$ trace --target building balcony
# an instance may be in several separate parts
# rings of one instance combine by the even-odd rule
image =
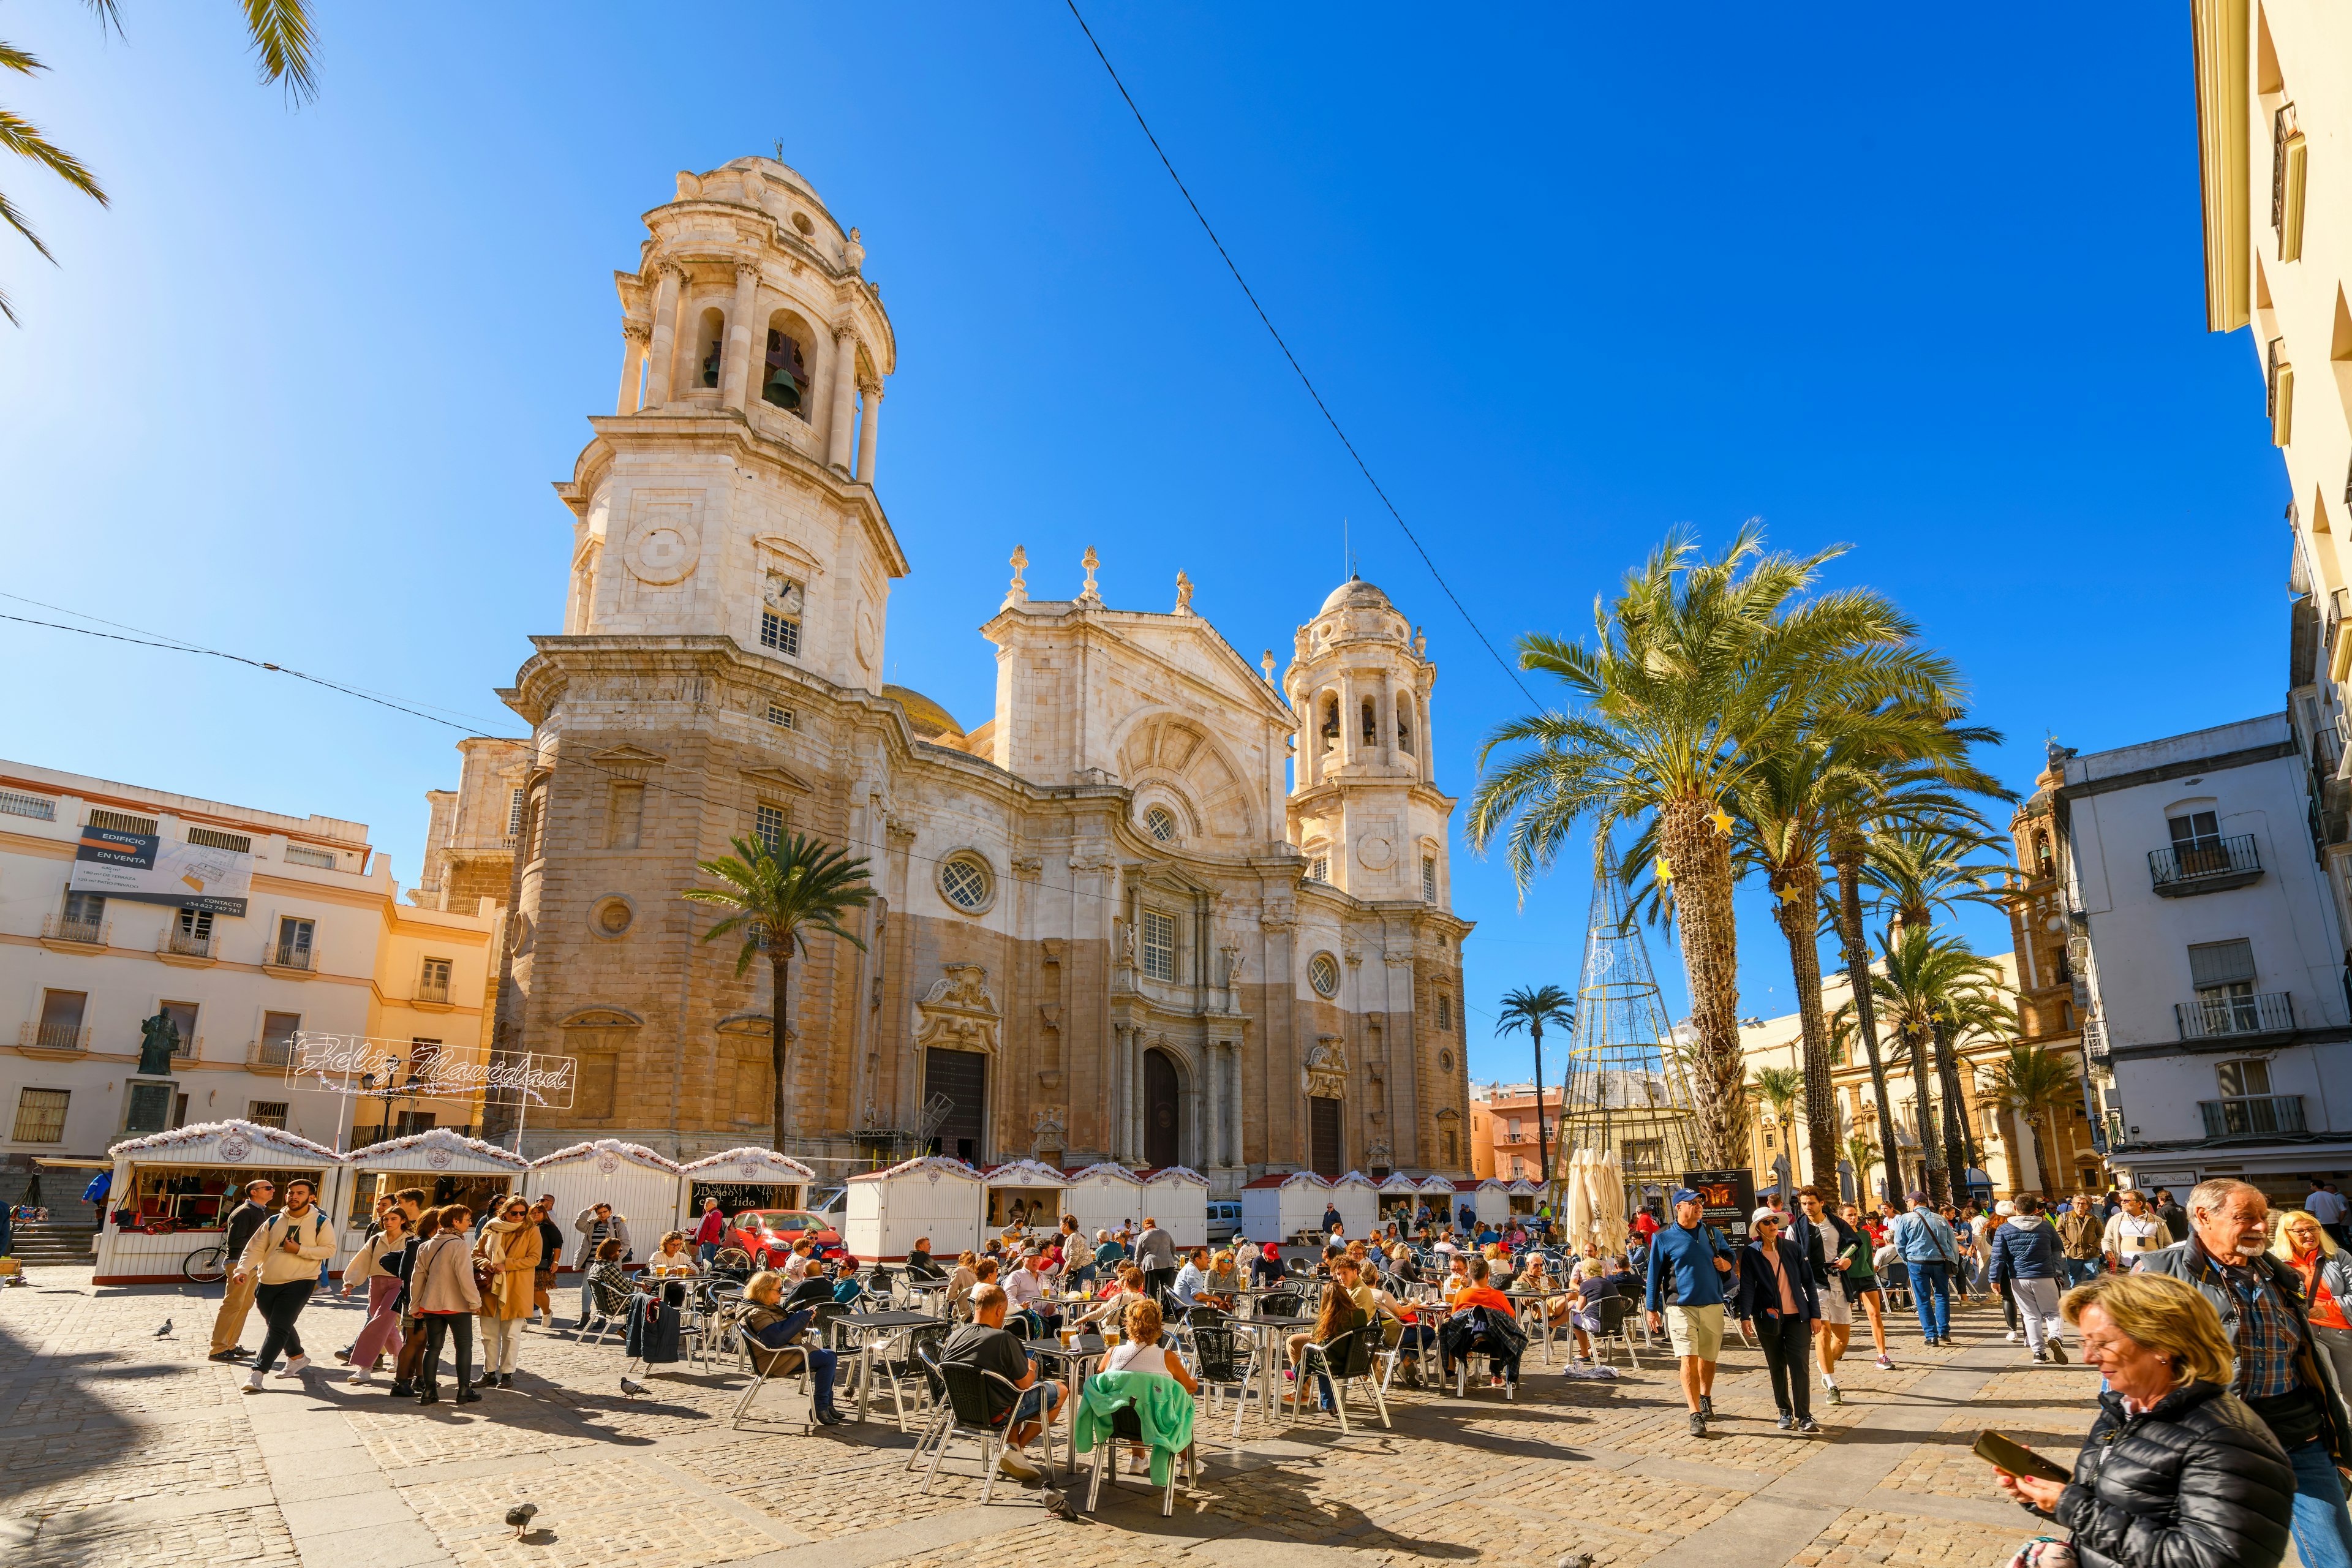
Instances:
[[[18,1047],[27,1050],[74,1053],[87,1052],[90,1047],[92,1034],[89,1026],[28,1022],[20,1025]]]
[[[446,1010],[452,1006],[451,987],[447,983],[421,982],[415,986],[411,1005],[420,1008],[431,1010]]]
[[[2109,1059],[2109,1044],[2104,1019],[2094,1018],[2084,1020],[2081,1026],[2082,1046],[2086,1058],[2092,1061],[2104,1063]]]
[[[62,915],[44,916],[39,940],[43,945],[55,951],[96,952],[103,950],[110,944],[111,921],[74,919]]]
[[[290,1065],[294,1042],[289,1038],[259,1038],[250,1043],[247,1056],[247,1067],[254,1068],[284,1068]]]
[[[264,971],[282,978],[311,978],[317,972],[317,955],[315,948],[299,946],[280,942],[265,949],[262,964]]]
[[[2302,1095],[2272,1095],[2229,1098],[2198,1102],[2207,1139],[2244,1138],[2305,1133],[2307,1130]]]
[[[199,934],[184,930],[175,922],[167,925],[158,939],[155,949],[156,955],[165,963],[187,966],[207,966],[217,960],[217,937],[209,931]]]
[[[2260,879],[2263,869],[2253,835],[2186,840],[2148,853],[2154,892],[2162,897],[2187,896],[2245,886]]]
[[[2286,1033],[2296,1027],[2290,994],[2269,993],[2200,999],[2191,1003],[2176,1005],[2176,1020],[2181,1040],[2231,1039],[2244,1037]]]

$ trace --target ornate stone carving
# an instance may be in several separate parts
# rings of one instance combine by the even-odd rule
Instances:
[[[1024,547],[1017,545],[1010,559],[1013,573],[1001,608],[1026,603],[1028,596],[1025,583],[1025,570],[1028,561]]]
[[[917,1047],[951,1048],[994,1054],[998,1047],[1002,1015],[986,984],[987,970],[979,964],[944,964],[942,974],[918,1005]]]
[[[1373,1166],[1391,1166],[1393,1163],[1391,1144],[1387,1137],[1376,1136],[1369,1141],[1367,1151],[1367,1163]]]
[[[1041,1022],[1045,1028],[1058,1032],[1062,1015],[1061,1004],[1056,1003],[1039,1004],[1038,1011]]]
[[[1191,614],[1194,585],[1187,574],[1180,569],[1176,580],[1177,595],[1175,614]]]
[[[1331,1033],[1318,1036],[1306,1058],[1302,1073],[1304,1092],[1308,1096],[1339,1098],[1344,1095],[1349,1068],[1341,1037]]]
[[[1085,573],[1085,581],[1079,599],[1097,604],[1102,601],[1097,579],[1097,574],[1100,562],[1095,547],[1088,545],[1081,558]]]
[[[1017,858],[1011,860],[1010,866],[1016,876],[1024,879],[1035,880],[1042,877],[1043,860],[1039,858]]]
[[[1062,1108],[1054,1104],[1038,1108],[1033,1119],[1030,1155],[1033,1159],[1046,1150],[1060,1150],[1066,1145],[1066,1134]]]
[[[1041,941],[1039,945],[1043,963],[1058,965],[1062,963],[1066,948],[1065,939],[1048,938]]]

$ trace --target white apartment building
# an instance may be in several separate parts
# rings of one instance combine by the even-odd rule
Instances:
[[[2089,1007],[2084,1036],[2105,1128],[2109,1167],[2121,1179],[2174,1189],[2216,1174],[2240,1176],[2299,1198],[2302,1176],[2352,1169],[2352,1025],[2341,924],[2313,846],[2304,752],[2283,712],[2096,754],[2065,757],[2055,812],[2067,871],[2073,954]]]
[[[371,848],[365,826],[319,816],[296,817],[0,760],[0,1161],[21,1167],[36,1155],[94,1156],[124,1136],[238,1116],[341,1148],[428,1125],[467,1125],[476,1119],[465,1101],[358,1098],[289,1083],[286,1070],[295,1036],[307,1030],[365,1036],[431,1049],[482,1049],[491,1006],[495,911],[448,912],[402,905],[388,863]],[[166,855],[184,845],[206,851],[245,888],[242,915],[71,889],[80,847],[101,833],[152,840]],[[168,1075],[141,1073],[142,1022],[161,1013],[173,1021],[180,1041]]]

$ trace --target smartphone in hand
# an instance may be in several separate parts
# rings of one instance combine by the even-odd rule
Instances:
[[[2071,1471],[2000,1433],[1989,1429],[1981,1431],[1971,1451],[1994,1466],[2013,1475],[2032,1477],[2055,1482],[2071,1480]]]

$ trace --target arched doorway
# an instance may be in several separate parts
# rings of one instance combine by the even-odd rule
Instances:
[[[1157,1167],[1181,1164],[1182,1131],[1180,1080],[1176,1066],[1166,1052],[1154,1048],[1144,1053],[1144,1157],[1150,1165]]]

